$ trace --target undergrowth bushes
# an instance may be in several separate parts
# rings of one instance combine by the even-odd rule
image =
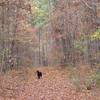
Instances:
[[[87,70],[86,74],[84,71],[84,73],[80,72],[83,70],[80,71],[80,70],[76,68],[77,69],[74,68],[70,70],[70,76],[69,77],[71,81],[75,86],[77,91],[81,91],[85,89],[90,90],[94,88],[100,88],[100,71],[95,71],[89,72],[91,71],[88,72]]]

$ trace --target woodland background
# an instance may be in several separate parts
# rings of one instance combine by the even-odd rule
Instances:
[[[100,0],[0,0],[0,100],[100,100]],[[36,72],[38,69],[42,74],[42,78],[38,80]]]
[[[65,65],[70,65],[75,66],[81,64],[88,64],[92,66],[97,65],[95,66],[100,66],[100,33],[100,9],[99,5],[100,1],[98,0],[66,0],[62,1],[58,0],[1,0],[0,3],[0,68],[1,72],[7,70],[11,69],[11,65],[13,62],[13,67],[16,68],[24,66],[34,66]]]

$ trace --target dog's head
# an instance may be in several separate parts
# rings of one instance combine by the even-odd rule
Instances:
[[[38,70],[35,72],[39,73],[41,71]]]

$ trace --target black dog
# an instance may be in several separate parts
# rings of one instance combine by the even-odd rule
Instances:
[[[38,79],[42,78],[42,72],[41,72],[38,70],[36,71]]]

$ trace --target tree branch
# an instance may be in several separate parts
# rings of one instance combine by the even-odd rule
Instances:
[[[88,8],[94,10],[93,7],[90,6],[86,1],[82,0],[81,0]]]

